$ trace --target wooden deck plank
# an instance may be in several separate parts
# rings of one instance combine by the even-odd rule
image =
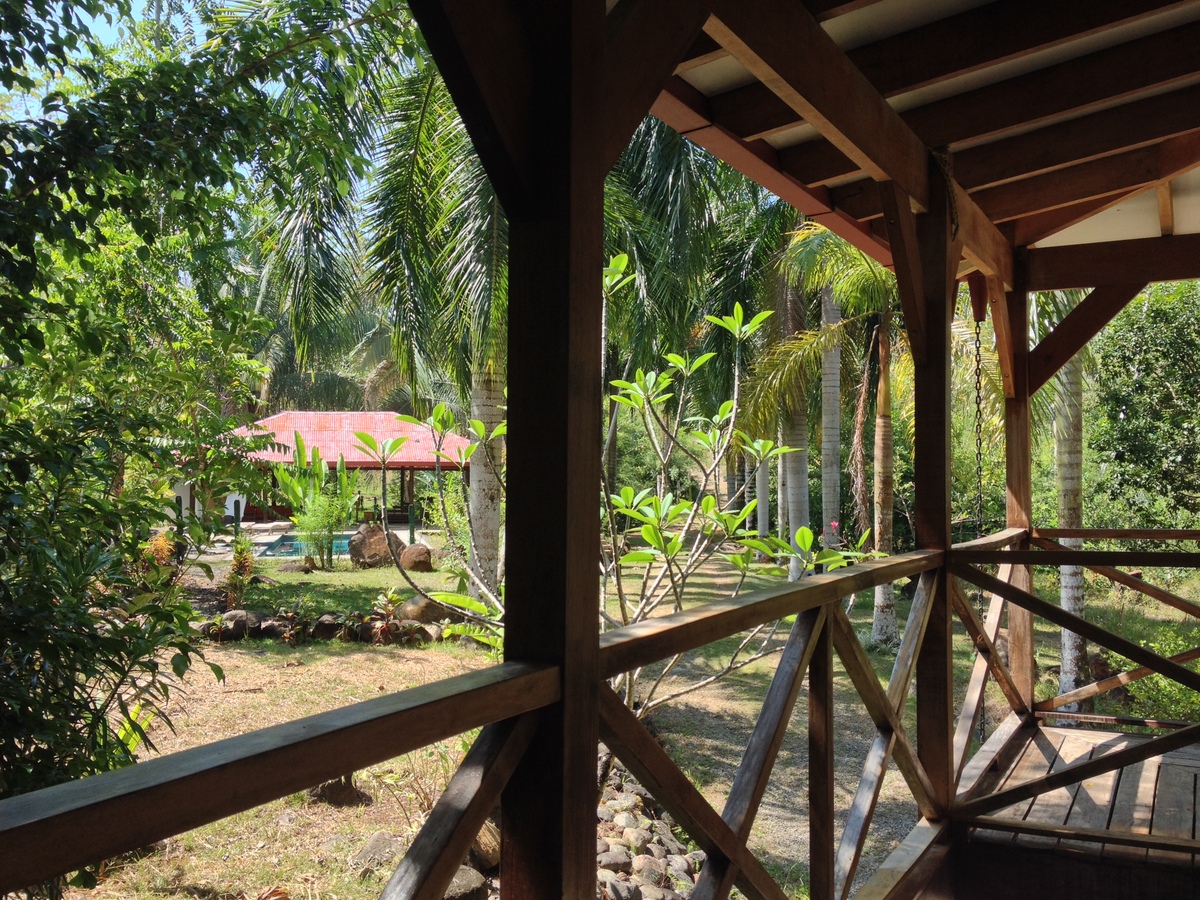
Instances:
[[[1121,772],[1115,770],[1081,781],[1066,823],[1067,827],[1103,830],[1108,827],[1112,803]],[[1058,845],[1058,852],[1096,857],[1100,855],[1103,845],[1095,842],[1062,839]],[[1122,749],[1127,742],[1122,741],[1112,749]],[[1076,738],[1095,747],[1097,742]]]
[[[1165,764],[1160,766],[1151,825],[1151,835],[1183,838],[1193,838],[1195,802],[1196,775],[1191,769]],[[1191,867],[1194,855],[1175,851],[1150,849],[1148,853],[1148,862],[1160,864]]]
[[[1044,729],[1035,729],[1025,750],[996,789],[1001,790],[1013,787],[1046,774],[1051,768],[1066,737],[1056,731],[1048,732]],[[996,817],[1024,819],[1033,801],[1024,800],[993,813]],[[977,829],[971,838],[992,843],[1011,844],[1013,835],[991,830]]]
[[[1080,785],[1073,784],[1049,791],[1034,798],[1025,818],[1026,822],[1060,825],[1066,822]],[[1059,771],[1074,763],[1089,758],[1095,748],[1093,744],[1070,737],[1066,737],[1049,771]],[[1018,846],[1054,849],[1058,842],[1055,838],[1037,835],[1018,835],[1014,841]]]
[[[1109,823],[1109,830],[1149,835],[1155,787],[1158,775],[1158,764],[1155,759],[1132,764],[1121,771]],[[1118,859],[1136,862],[1145,862],[1147,851],[1143,848],[1105,845],[1102,856],[1107,859]]]

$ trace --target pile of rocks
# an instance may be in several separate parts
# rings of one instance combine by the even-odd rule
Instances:
[[[616,763],[606,784],[597,813],[597,897],[601,900],[679,900],[690,897],[695,881],[706,855],[698,850],[689,852],[676,835],[673,821],[641,785]]]

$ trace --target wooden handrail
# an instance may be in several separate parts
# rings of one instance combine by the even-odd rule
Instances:
[[[967,550],[994,550],[1006,548],[1020,542],[1029,536],[1029,532],[1023,528],[1012,527],[969,541],[952,544],[952,550],[956,551]]]
[[[1030,536],[1034,538],[1060,539],[1065,538],[1074,538],[1100,540],[1175,540],[1184,541],[1193,540],[1200,541],[1200,530],[1180,529],[1099,529],[1077,528],[1032,528]]]
[[[826,604],[863,590],[936,568],[942,564],[944,553],[940,551],[916,551],[872,560],[827,574],[815,575],[796,582],[706,604],[669,615],[646,620],[601,635],[599,665],[601,677],[609,677],[676,654],[700,647],[752,627]]]
[[[971,565],[988,564],[1004,564],[1044,566],[1081,566],[1088,567],[1096,565],[1119,566],[1200,568],[1200,552],[1174,551],[1118,551],[1096,550],[1014,550],[1002,551],[980,550],[950,550],[953,562]]]
[[[4,849],[0,873],[0,895],[208,823],[472,729],[555,703],[560,697],[559,670],[554,666],[510,662],[151,760],[133,766],[0,801],[0,844]]]

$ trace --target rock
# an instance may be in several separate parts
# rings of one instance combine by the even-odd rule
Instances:
[[[597,874],[596,876],[598,884],[602,885],[606,885],[612,882],[620,880],[618,874],[610,870],[601,868],[602,869],[597,869]]]
[[[447,900],[487,900],[488,894],[486,881],[480,873],[470,867],[461,866],[443,896]]]
[[[399,613],[402,618],[428,624],[440,621],[440,615],[441,609],[439,605],[432,602],[427,598],[418,596],[404,604]]]
[[[262,585],[275,586],[279,584],[279,582],[268,576],[257,574],[250,576],[249,583],[251,585]]]
[[[366,844],[351,858],[350,863],[356,870],[373,869],[402,855],[404,847],[398,839],[388,832],[378,831],[371,835]]]
[[[616,872],[631,873],[631,858],[629,853],[623,849],[613,848],[607,852],[598,854],[596,861],[597,867]]]
[[[332,613],[324,613],[314,622],[311,628],[311,637],[317,640],[330,640],[338,636],[342,628],[342,624],[338,616]]]
[[[631,872],[634,878],[644,885],[662,886],[668,882],[667,867],[664,861],[656,859],[649,855],[643,854],[634,857],[631,864]]]
[[[236,641],[244,639],[247,635],[249,614],[245,610],[235,609],[223,614],[219,628],[215,632],[217,641]]]
[[[278,571],[284,573],[296,573],[311,574],[315,567],[308,565],[307,562],[297,561],[290,561],[279,564]]]
[[[405,544],[394,532],[385,532],[383,525],[373,524],[362,524],[348,542],[348,552],[352,563],[359,568],[375,568],[393,565],[393,561],[388,549],[389,541],[398,557],[405,551]]]
[[[687,858],[693,861],[693,870],[699,872],[707,858],[705,852],[700,850],[689,852],[686,856]]]
[[[470,849],[470,858],[473,865],[481,872],[486,872],[497,868],[500,863],[501,854],[500,831],[498,826],[491,820],[487,820],[483,824]]]
[[[640,886],[631,882],[618,881],[614,881],[607,884],[608,894],[611,900],[642,900],[643,895]]]
[[[401,644],[414,645],[433,643],[433,636],[428,628],[415,620],[401,620],[397,622],[393,621],[388,623],[389,628],[393,634],[393,642]]]
[[[254,633],[248,636],[264,639],[284,639],[290,631],[289,624],[284,620],[272,618],[264,618],[258,624]]]
[[[684,856],[672,854],[666,857],[666,861],[669,870],[673,873],[690,880],[691,876],[696,870],[694,861]]]
[[[681,900],[680,895],[673,890],[657,886],[643,884],[641,887],[641,895],[644,900]]]
[[[415,543],[405,548],[400,557],[402,568],[410,572],[434,572],[430,548],[422,543]]]
[[[652,838],[650,832],[642,828],[630,828],[626,827],[622,834],[623,839],[635,854],[644,854]]]
[[[371,797],[354,785],[352,777],[346,777],[328,781],[314,788],[310,788],[307,793],[310,801],[325,803],[337,807],[344,807],[369,805],[373,802]]]
[[[637,795],[630,793],[620,793],[615,795],[605,803],[614,813],[629,812],[635,809],[638,804],[638,799]]]
[[[613,817],[613,823],[622,828],[638,828],[638,818],[627,812],[620,812]]]
[[[609,822],[613,821],[614,817],[613,811],[604,805],[597,806],[597,817],[600,821]]]
[[[605,839],[598,837],[596,841],[596,850],[597,854],[608,852],[610,845]]]
[[[435,643],[441,643],[444,639],[444,629],[438,625],[425,625],[425,629],[429,635],[430,642]]]
[[[666,850],[660,845],[656,843],[651,843],[646,848],[647,853],[657,859],[664,860],[668,855]]]

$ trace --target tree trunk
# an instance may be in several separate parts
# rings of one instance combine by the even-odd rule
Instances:
[[[879,367],[874,452],[875,548],[885,554],[891,554],[893,547],[893,497],[894,493],[893,438],[891,409],[890,356],[890,315],[885,313],[878,328]],[[872,643],[890,645],[898,643],[899,636],[895,607],[893,584],[876,585],[872,626]]]
[[[770,535],[770,503],[771,497],[769,463],[764,461],[758,465],[755,477],[756,498],[759,502],[756,508],[757,518],[757,529],[759,536],[766,537]]]
[[[1082,410],[1082,360],[1077,354],[1060,371],[1061,393],[1055,417],[1055,444],[1058,490],[1058,523],[1060,528],[1083,528],[1081,479],[1083,435]],[[1075,689],[1086,681],[1086,641],[1078,635],[1063,629],[1061,639],[1060,693],[1064,693]],[[1062,610],[1081,616],[1085,613],[1083,568],[1076,566],[1062,566],[1060,572]],[[1081,539],[1062,539],[1061,543],[1069,547],[1081,548]],[[1067,711],[1078,711],[1078,704],[1070,704]]]
[[[504,437],[498,437],[483,444],[472,457],[469,498],[472,529],[472,569],[493,593],[497,593],[498,582],[501,505],[501,485],[499,473],[503,464]],[[503,377],[494,366],[486,366],[472,375],[472,417],[481,421],[489,435],[503,419]],[[477,595],[476,589],[472,587],[472,594]]]
[[[810,524],[808,464],[808,431],[806,386],[799,382],[794,388],[790,409],[782,410],[782,443],[796,450],[783,456],[786,480],[788,535],[794,550],[799,549],[795,539],[798,529]],[[778,300],[783,336],[790,337],[805,329],[805,313],[802,293],[799,287],[781,280]],[[805,567],[799,559],[791,559],[789,566],[789,580],[797,581]]]
[[[822,391],[822,429],[821,452],[822,494],[822,527],[825,547],[835,547],[840,543],[836,533],[841,519],[840,508],[840,372],[841,361],[840,344],[836,344],[823,354]],[[823,328],[829,329],[840,323],[841,311],[834,300],[832,288],[827,286],[821,291],[822,321]]]

